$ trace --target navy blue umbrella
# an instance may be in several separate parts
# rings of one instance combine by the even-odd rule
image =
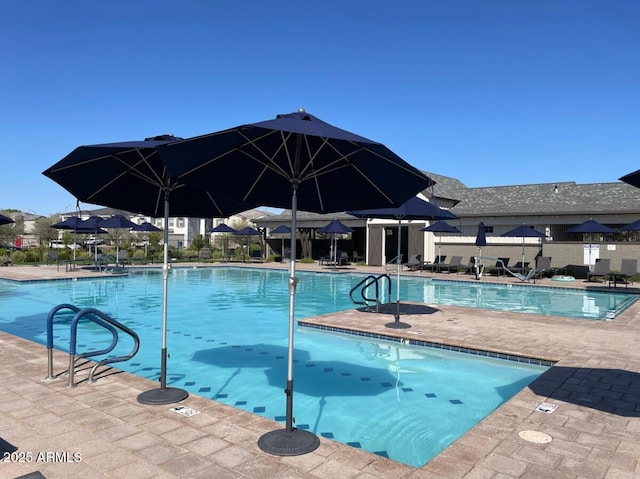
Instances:
[[[482,247],[487,245],[485,228],[485,224],[481,221],[478,225],[477,236],[476,234],[475,244],[478,248],[479,255],[476,259],[475,263],[476,275],[476,280],[481,278],[484,267],[482,264]]]
[[[56,229],[69,230],[73,230],[73,240],[74,244],[73,253],[73,259],[74,265],[76,260],[76,234],[80,232],[82,223],[85,222],[80,217],[76,216],[71,216],[65,220],[54,224],[51,226]]]
[[[212,233],[227,233],[236,234],[237,232],[235,229],[223,223],[222,223],[206,231]],[[226,259],[228,251],[228,238],[224,238],[225,240],[225,246],[224,244],[225,252],[224,250],[223,255]]]
[[[621,230],[628,231],[639,231],[640,229],[640,220],[638,220],[634,222],[624,226],[620,228]]]
[[[589,234],[588,265],[590,269],[592,262],[592,233],[614,233],[615,230],[604,225],[592,219],[590,219],[580,224],[564,230],[567,233],[576,233]]]
[[[523,224],[515,228],[502,234],[499,236],[506,237],[522,237],[522,266],[524,269],[525,259],[525,237],[533,237],[541,239],[545,237],[545,234],[538,231],[525,224]]]
[[[239,236],[246,236],[247,238],[247,253],[249,253],[250,246],[249,237],[252,236],[260,236],[261,232],[251,227],[248,226],[236,231],[235,234]],[[244,258],[244,252],[243,254],[243,260]]]
[[[137,226],[137,224],[133,222],[123,215],[121,214],[116,214],[109,218],[102,221],[99,225],[101,228],[121,230],[119,229],[131,229]],[[117,232],[116,237],[116,263],[118,262],[119,256],[119,249],[120,239],[119,232]]]
[[[189,395],[184,389],[166,387],[168,271],[168,219],[170,215],[202,218],[227,217],[259,205],[236,201],[202,188],[190,187],[169,176],[165,162],[157,149],[181,139],[170,135],[163,135],[136,141],[80,146],[42,173],[59,184],[81,201],[105,206],[120,210],[135,212],[156,218],[164,217],[163,289],[160,387],[139,394],[138,401],[148,404],[166,404],[180,401]]]
[[[431,179],[381,144],[331,125],[299,109],[296,113],[278,115],[275,119],[241,126],[169,144],[161,148],[160,153],[166,160],[170,175],[178,180],[204,188],[222,192],[239,201],[278,208],[291,208],[291,253],[289,287],[289,339],[286,387],[286,425],[284,430],[272,431],[260,437],[258,444],[264,451],[279,455],[295,455],[307,453],[318,447],[319,439],[312,433],[293,428],[293,360],[295,320],[295,293],[298,280],[295,276],[296,244],[296,217],[298,208],[308,212],[329,213],[361,208],[382,207],[396,207],[434,183]]]
[[[401,220],[434,220],[457,219],[456,215],[446,210],[440,208],[435,204],[413,196],[399,206],[394,208],[384,208],[361,210],[355,210],[347,211],[347,213],[360,218],[398,219],[398,233],[396,263],[397,265],[397,309],[395,317],[395,322],[386,324],[387,327],[400,328],[406,328],[410,326],[399,321],[400,301],[400,276],[402,255],[401,254]]]
[[[284,236],[282,235],[291,234],[291,229],[289,226],[285,225],[280,225],[270,232],[271,235],[281,235],[282,245],[281,250],[281,254],[284,255]]]
[[[619,180],[636,187],[640,188],[640,170],[637,170],[633,172],[625,175],[619,178]]]
[[[4,215],[0,214],[0,225],[14,223],[14,220]]]
[[[448,224],[447,222],[443,221],[438,221],[426,227],[421,229],[421,231],[424,231],[436,233],[461,233],[461,231],[457,228]],[[438,246],[438,257],[440,257],[441,241],[441,237],[442,236],[438,235],[439,239]]]
[[[139,232],[158,232],[162,231],[162,229],[157,227],[149,222],[143,222],[142,224],[136,225],[131,228],[132,231]]]
[[[333,262],[335,268],[337,265],[337,234],[347,234],[353,232],[353,229],[336,220],[333,220],[328,224],[318,230],[319,233],[328,234],[332,234],[332,242]]]

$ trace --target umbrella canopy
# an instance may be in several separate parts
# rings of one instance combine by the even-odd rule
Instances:
[[[223,223],[222,223],[211,229],[207,230],[207,232],[212,233],[230,233],[234,234],[237,233],[237,230]]]
[[[640,220],[638,220],[634,222],[624,226],[620,228],[621,230],[628,231],[639,231],[640,229]]]
[[[402,328],[410,327],[408,325],[399,321],[400,301],[400,282],[401,260],[401,220],[434,220],[457,219],[456,215],[440,208],[437,205],[413,196],[398,207],[394,208],[385,208],[362,210],[355,210],[347,211],[348,214],[361,218],[398,219],[398,233],[396,263],[397,267],[397,309],[394,323],[388,323],[387,327]]]
[[[13,223],[15,221],[7,216],[0,214],[0,225],[1,225]]]
[[[594,220],[590,219],[580,224],[564,230],[567,233],[576,233],[589,234],[588,265],[590,269],[592,262],[592,233],[614,233],[615,230],[604,225]]]
[[[157,227],[149,222],[143,222],[142,224],[136,225],[131,228],[132,231],[139,232],[158,232],[162,231],[162,229]]]
[[[426,227],[421,229],[421,231],[424,231],[436,233],[455,233],[453,234],[461,233],[461,230],[455,227],[450,225],[444,221],[438,221]],[[438,257],[440,257],[441,241],[441,235],[438,235],[439,239],[438,246]]]
[[[210,191],[195,187],[188,187],[183,183],[170,177],[164,160],[157,150],[180,139],[171,135],[162,135],[139,141],[80,146],[42,173],[62,186],[79,200],[116,209],[134,212],[157,218],[164,217],[163,287],[161,362],[160,387],[140,394],[137,400],[149,404],[166,404],[179,401],[187,397],[188,393],[182,389],[166,387],[168,270],[168,246],[169,232],[167,227],[170,210],[172,215],[203,218],[226,217],[260,205],[228,200],[218,193],[214,196]]]
[[[640,188],[640,170],[637,170],[633,172],[618,178],[622,181],[633,186]]]
[[[347,234],[353,232],[353,229],[336,220],[333,220],[328,224],[318,230],[319,233],[328,234],[332,234],[332,251],[334,269],[335,267],[336,269],[338,260],[337,255],[337,234]]]
[[[73,259],[74,265],[76,260],[76,249],[75,245],[76,241],[75,236],[78,233],[83,233],[82,223],[85,222],[80,217],[76,216],[71,216],[65,220],[54,224],[51,226],[56,229],[73,230],[73,240],[74,244],[73,253]]]
[[[506,237],[522,237],[522,262],[521,262],[523,269],[525,262],[525,237],[533,237],[541,239],[545,237],[545,234],[538,231],[525,224],[523,224],[516,228],[502,234],[499,236]]]
[[[280,225],[270,232],[270,234],[282,234],[280,235],[287,234],[291,234],[291,229],[289,226],[285,225]]]
[[[280,115],[272,120],[246,125],[165,145],[160,152],[166,160],[169,173],[178,180],[205,188],[213,188],[241,201],[278,208],[291,208],[291,253],[289,287],[289,336],[286,387],[286,426],[284,430],[272,431],[260,437],[257,445],[267,452],[279,455],[295,455],[307,453],[318,447],[319,439],[312,433],[293,428],[293,363],[295,315],[295,293],[298,280],[295,276],[296,244],[296,218],[298,208],[309,212],[328,213],[360,208],[383,207],[396,207],[434,183],[429,177],[404,161],[384,145],[335,127],[299,109],[296,113]]]

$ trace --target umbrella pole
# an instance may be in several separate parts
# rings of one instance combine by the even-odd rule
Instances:
[[[169,268],[168,257],[168,243],[169,195],[169,191],[165,190],[164,220],[164,230],[163,237],[164,241],[163,258],[163,290],[162,313],[162,335],[161,358],[160,388],[152,389],[139,394],[137,398],[139,402],[145,404],[160,405],[178,402],[188,397],[188,392],[178,388],[166,388],[167,334],[168,279],[168,272]]]
[[[295,276],[296,242],[297,189],[299,180],[292,180],[291,237],[291,246],[289,288],[288,358],[287,365],[287,378],[285,392],[286,396],[286,428],[272,431],[264,434],[258,439],[258,445],[261,450],[268,453],[281,456],[289,456],[306,454],[318,448],[320,444],[319,438],[314,434],[308,431],[293,428],[293,373],[295,296],[298,280]],[[298,134],[294,168],[297,173],[299,169],[299,161],[301,142],[302,137]]]
[[[396,260],[397,266],[397,277],[396,306],[395,321],[385,324],[385,327],[399,329],[404,329],[412,327],[406,323],[400,322],[400,284],[401,262],[401,220],[399,217],[398,222],[398,229],[397,252]]]

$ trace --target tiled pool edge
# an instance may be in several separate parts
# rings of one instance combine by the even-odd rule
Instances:
[[[445,350],[478,356],[485,356],[485,357],[548,367],[554,366],[557,362],[552,360],[522,356],[511,354],[452,345],[408,338],[397,336],[374,333],[358,330],[318,324],[313,323],[302,320],[298,320],[298,326],[305,328],[313,329],[344,334],[348,335],[388,341],[420,347]]]

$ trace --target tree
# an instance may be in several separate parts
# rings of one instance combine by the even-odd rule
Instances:
[[[33,234],[39,238],[40,246],[49,245],[50,241],[58,238],[58,230],[57,230],[51,226],[59,220],[59,218],[56,214],[56,216],[45,217],[41,217],[36,220],[33,232]]]

